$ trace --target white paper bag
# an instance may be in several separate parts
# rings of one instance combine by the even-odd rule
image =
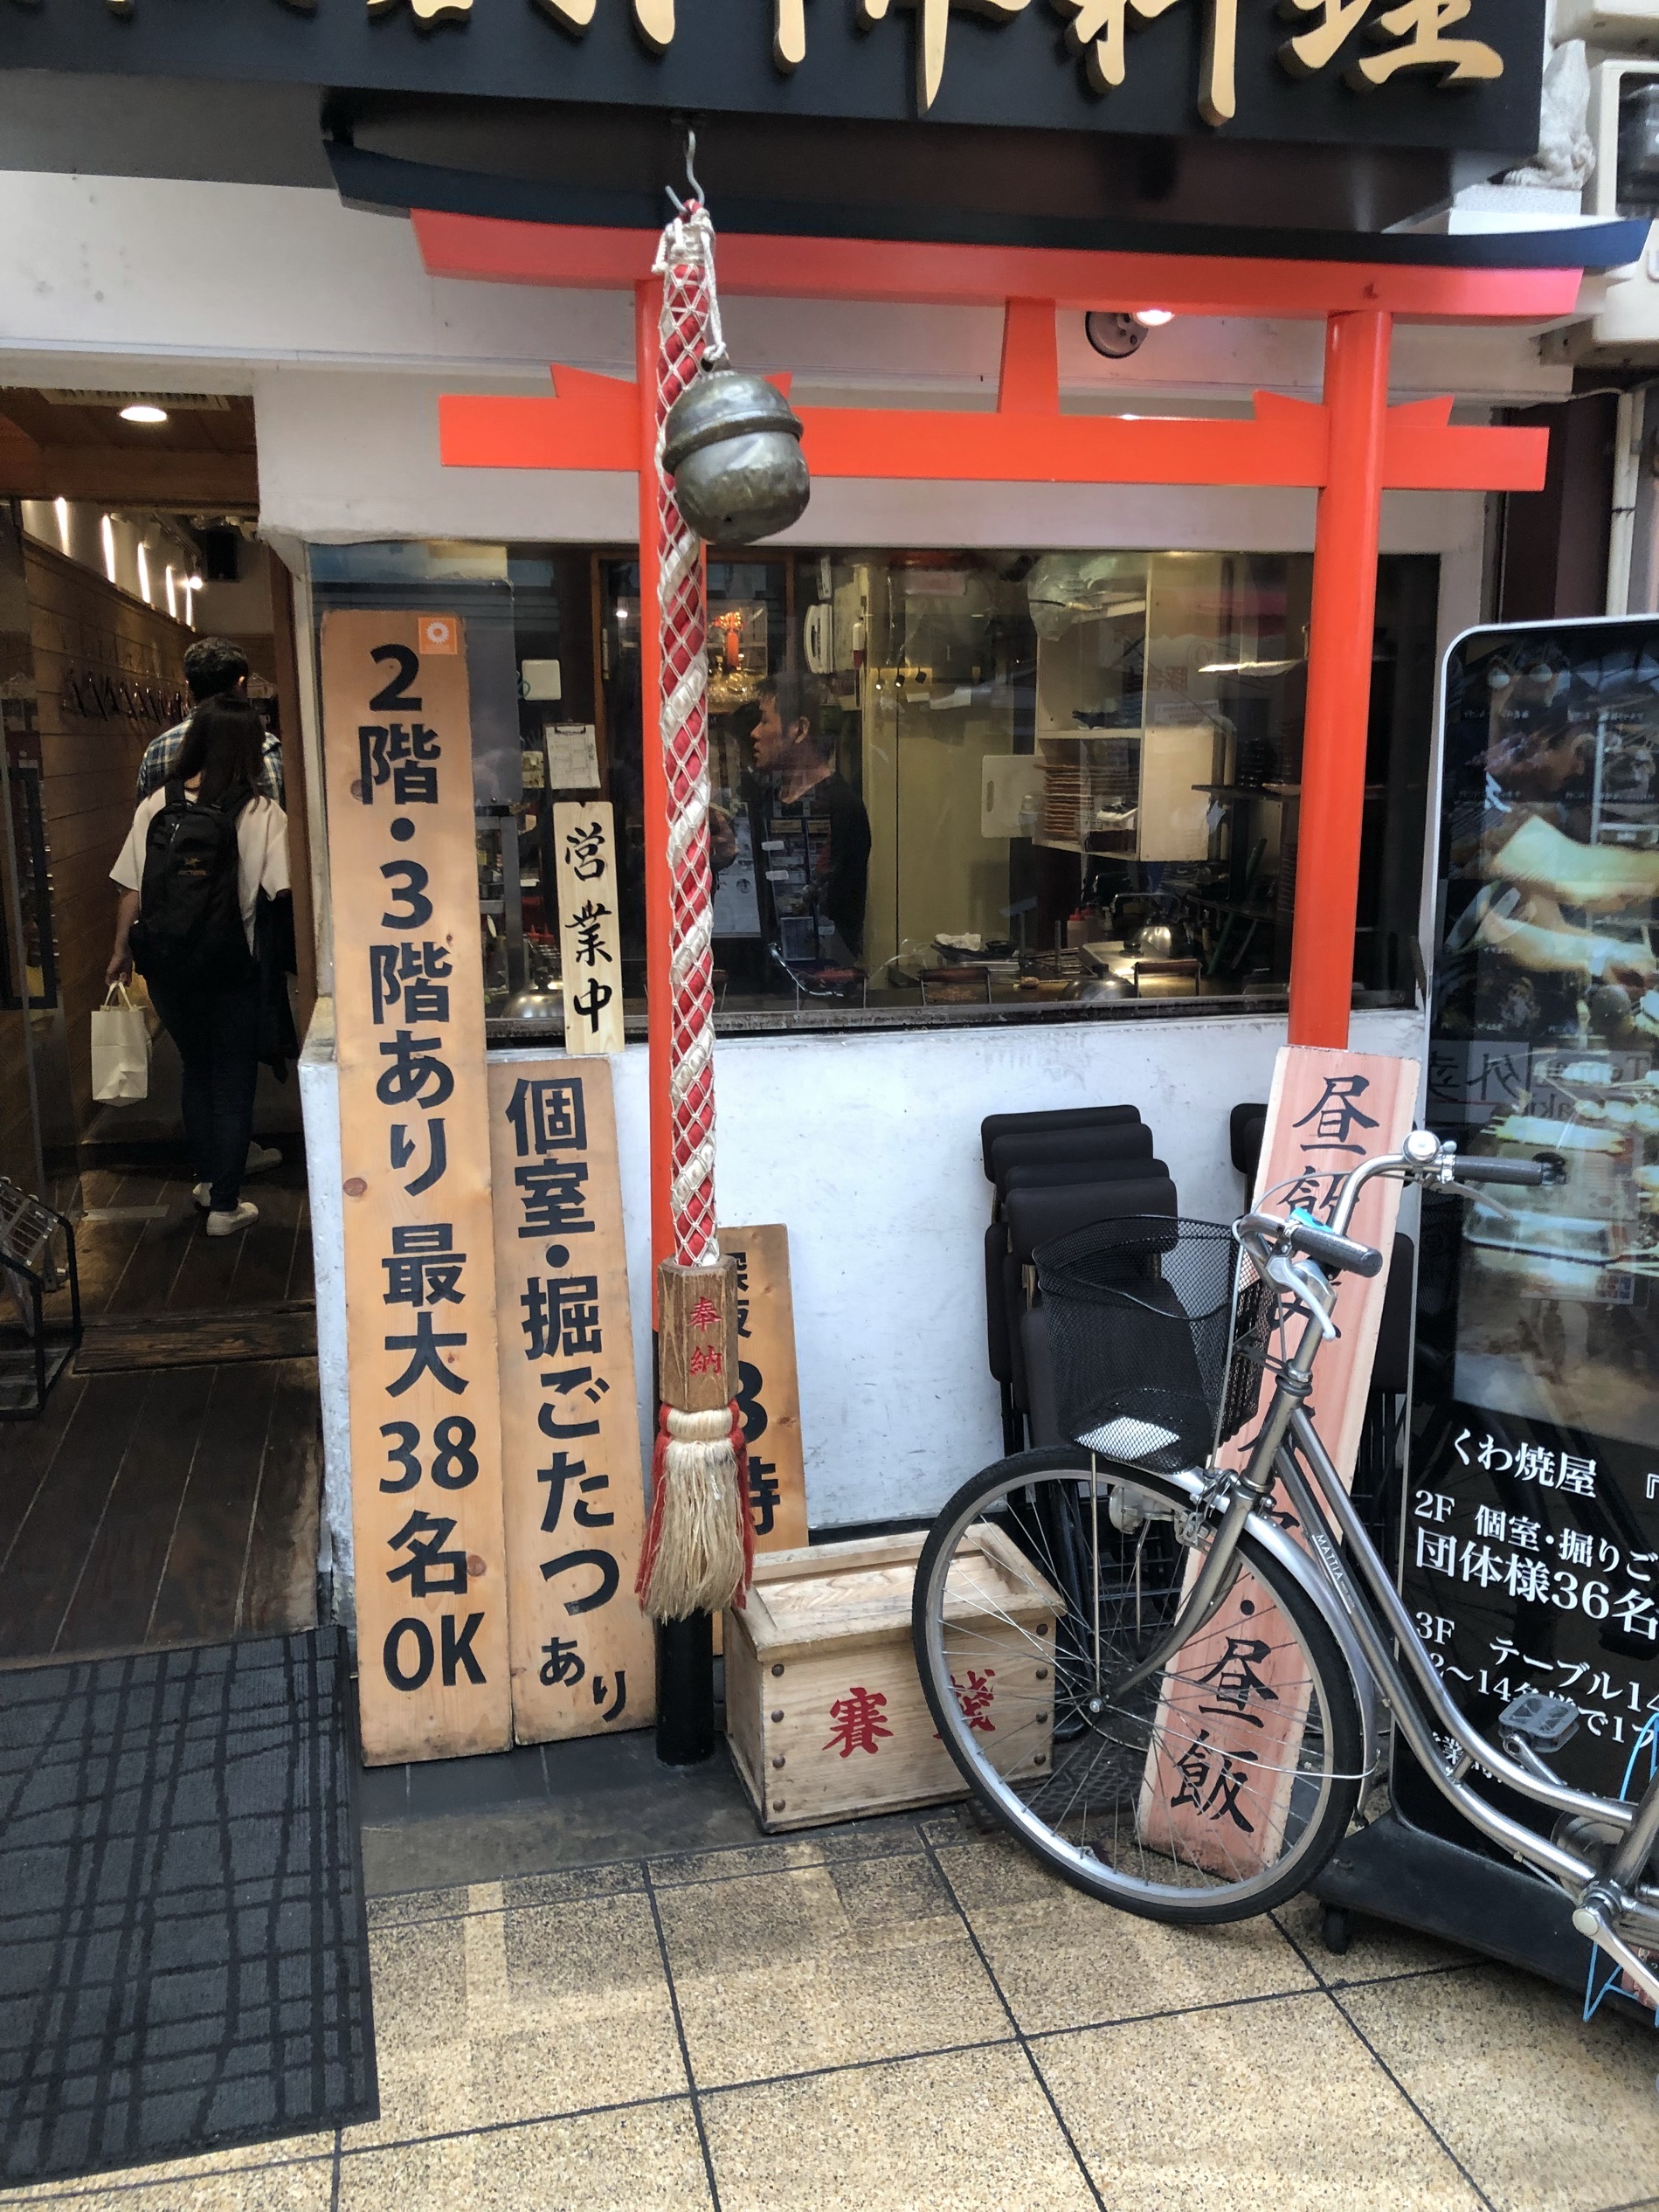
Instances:
[[[103,1006],[94,1009],[91,1017],[91,1068],[93,1100],[104,1103],[132,1103],[147,1097],[150,1046],[143,1009],[121,985],[111,985]]]

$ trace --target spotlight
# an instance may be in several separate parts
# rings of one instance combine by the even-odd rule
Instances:
[[[1093,349],[1109,360],[1125,359],[1136,353],[1144,342],[1148,334],[1146,326],[1132,314],[1118,311],[1089,311],[1084,318],[1085,335]]]
[[[1164,308],[1149,307],[1134,311],[1134,321],[1148,328],[1166,325],[1174,319],[1172,311]]]
[[[122,407],[119,411],[121,419],[135,424],[148,425],[159,425],[168,421],[167,410],[150,403],[135,402]]]

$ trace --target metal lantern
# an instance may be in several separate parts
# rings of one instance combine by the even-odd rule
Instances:
[[[704,367],[674,404],[665,421],[662,467],[673,478],[675,501],[688,526],[704,541],[742,544],[772,536],[797,520],[807,506],[811,485],[800,444],[803,425],[776,387],[757,376],[723,366]]]

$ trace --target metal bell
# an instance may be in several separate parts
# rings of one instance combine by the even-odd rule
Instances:
[[[664,425],[663,467],[673,479],[676,501],[688,526],[704,541],[742,544],[774,535],[798,519],[807,506],[811,484],[800,443],[803,425],[777,388],[759,377],[722,366],[704,367],[673,405]]]

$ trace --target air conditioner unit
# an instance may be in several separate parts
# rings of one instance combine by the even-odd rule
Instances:
[[[1558,45],[1576,38],[1619,54],[1659,54],[1659,0],[1557,0],[1552,39]]]
[[[1595,147],[1595,169],[1584,195],[1584,213],[1604,220],[1621,217],[1659,217],[1659,62],[1620,59],[1603,61],[1591,70],[1587,126]],[[1607,281],[1603,304],[1589,323],[1547,338],[1544,348],[1575,359],[1607,355],[1624,356],[1659,350],[1659,252],[1652,232],[1642,259]],[[1659,55],[1659,0],[1643,7],[1604,4],[1604,0],[1567,0],[1580,8],[1574,24],[1623,24],[1619,42],[1628,45],[1640,33]],[[1612,30],[1563,29],[1557,35],[1612,38]]]

